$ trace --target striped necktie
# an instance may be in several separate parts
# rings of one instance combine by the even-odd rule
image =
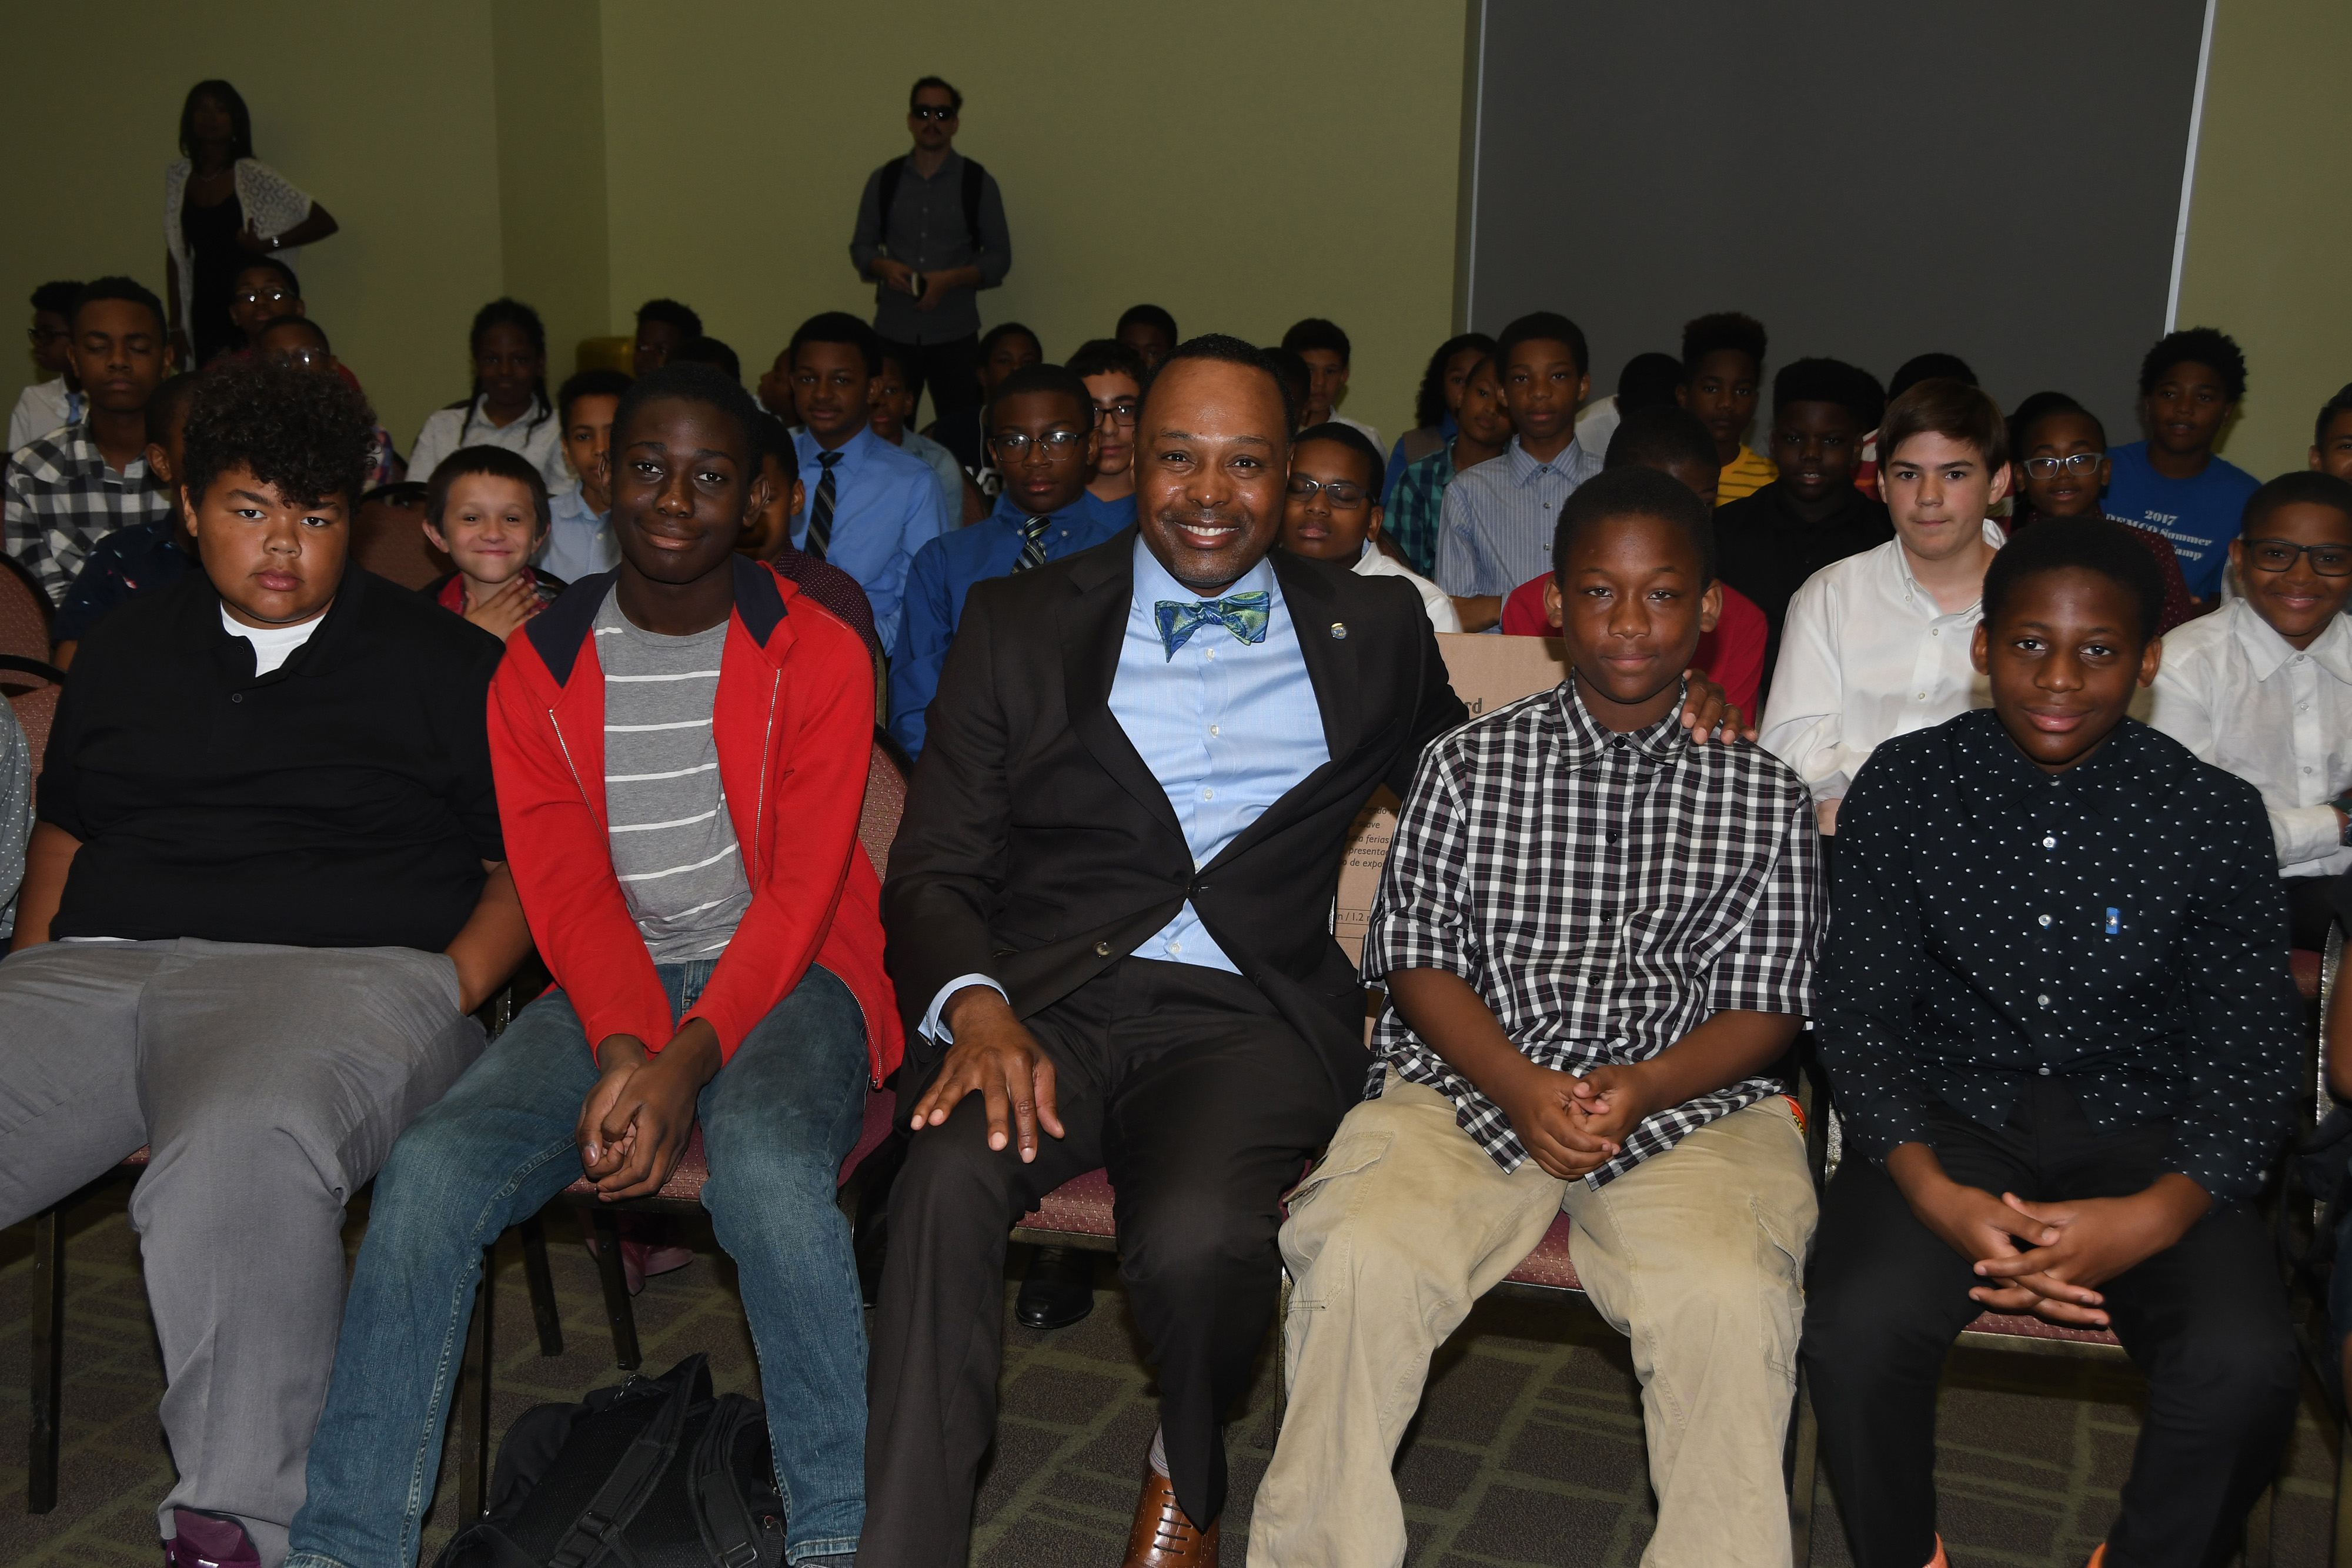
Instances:
[[[1051,517],[1032,517],[1026,519],[1022,531],[1023,547],[1013,570],[1015,574],[1045,564],[1046,560],[1045,536],[1050,525]]]
[[[826,559],[836,498],[835,465],[843,459],[840,451],[819,452],[817,456],[824,471],[812,503],[803,549],[820,563]]]

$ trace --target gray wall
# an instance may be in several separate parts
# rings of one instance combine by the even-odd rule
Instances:
[[[1682,322],[1709,309],[1748,310],[1769,326],[1773,366],[1812,353],[1849,359],[1885,379],[1908,356],[1930,350],[1959,353],[2005,408],[2044,387],[2069,392],[2102,415],[2116,444],[2140,437],[2133,413],[2138,357],[2162,333],[2203,12],[2203,0],[1961,0],[1936,6],[1871,0],[1485,0],[1468,315],[1487,332],[1529,308],[1565,310],[1591,338],[1594,395],[1611,391],[1624,361],[1650,349],[1676,353]],[[1767,392],[1754,442],[1769,422]]]

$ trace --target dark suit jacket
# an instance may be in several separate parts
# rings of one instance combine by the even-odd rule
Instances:
[[[1021,574],[975,585],[943,668],[883,894],[888,967],[908,1024],[909,1083],[920,1081],[945,1049],[918,1030],[940,987],[964,974],[985,974],[1005,988],[1016,1014],[1029,1018],[1065,998],[1162,928],[1189,898],[1221,947],[1326,1061],[1341,1107],[1360,1100],[1367,1066],[1362,986],[1328,925],[1347,831],[1370,795],[1383,783],[1403,796],[1423,747],[1469,716],[1452,689],[1422,601],[1409,583],[1276,552],[1271,557],[1319,705],[1329,757],[1196,873],[1172,807],[1108,706],[1131,600],[1133,527],[1097,547]]]

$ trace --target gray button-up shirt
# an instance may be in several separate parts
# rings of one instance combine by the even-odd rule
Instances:
[[[927,180],[905,158],[887,225],[879,208],[881,170],[868,175],[850,249],[861,275],[869,275],[877,256],[886,255],[924,273],[967,266],[978,267],[982,288],[1000,286],[1011,267],[1010,241],[1001,194],[993,176],[982,173],[977,218],[981,245],[975,251],[962,205],[963,157],[951,150],[937,172]],[[941,342],[975,335],[981,329],[974,287],[949,289],[931,311],[922,311],[912,296],[877,282],[876,330],[886,339],[903,343]]]
[[[1574,440],[1548,464],[1529,456],[1515,435],[1506,454],[1462,471],[1444,491],[1436,557],[1436,580],[1444,591],[1453,596],[1507,595],[1521,584],[1549,573],[1559,504],[1580,485],[1601,470],[1601,461]]]

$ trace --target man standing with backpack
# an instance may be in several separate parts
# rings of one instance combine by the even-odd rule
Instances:
[[[962,99],[957,90],[938,77],[925,77],[911,89],[908,124],[915,143],[910,153],[885,163],[866,182],[850,249],[858,272],[877,284],[876,328],[906,371],[908,393],[918,402],[928,389],[936,418],[976,406],[979,318],[975,292],[1002,284],[1012,261],[1002,197],[994,180],[982,166],[953,151]]]

